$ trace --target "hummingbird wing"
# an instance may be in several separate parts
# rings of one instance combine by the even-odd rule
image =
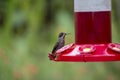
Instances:
[[[59,42],[57,42],[53,48],[52,53],[53,54],[58,50]]]

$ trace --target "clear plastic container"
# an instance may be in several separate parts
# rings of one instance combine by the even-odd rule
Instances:
[[[75,20],[75,43],[78,44],[101,44],[110,43],[111,41],[111,0],[74,0],[74,4]]]

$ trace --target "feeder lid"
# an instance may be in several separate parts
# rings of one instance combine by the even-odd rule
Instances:
[[[114,61],[120,61],[120,44],[116,43],[110,43],[108,44],[85,44],[81,45],[75,44],[70,44],[63,47],[57,51],[56,51],[55,55],[56,53],[56,58],[53,58],[51,52],[49,55],[50,60],[56,61],[60,61],[75,62],[99,62]]]

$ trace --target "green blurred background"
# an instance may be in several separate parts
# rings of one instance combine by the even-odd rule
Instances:
[[[58,33],[62,31],[63,32],[69,32],[72,34],[66,37],[66,44],[73,43],[74,41],[74,19],[73,4],[73,0],[0,0],[0,80],[119,80],[120,78],[120,63],[118,62],[109,62],[103,63],[105,62],[93,63],[73,63],[54,62],[49,60],[48,55],[48,51],[49,53],[54,45],[55,41],[56,43]],[[120,31],[120,9],[119,11],[120,5],[120,1],[118,0],[113,0],[112,3],[113,3],[112,20],[112,36],[113,42],[120,42],[120,35],[119,37]]]

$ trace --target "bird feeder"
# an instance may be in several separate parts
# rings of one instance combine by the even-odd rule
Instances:
[[[56,51],[56,58],[53,58],[50,52],[49,56],[50,60],[57,61],[74,62],[98,62],[115,61],[120,61],[120,44],[116,43],[112,43],[111,40],[111,0],[74,0],[74,5],[75,23],[75,43],[69,44]]]

